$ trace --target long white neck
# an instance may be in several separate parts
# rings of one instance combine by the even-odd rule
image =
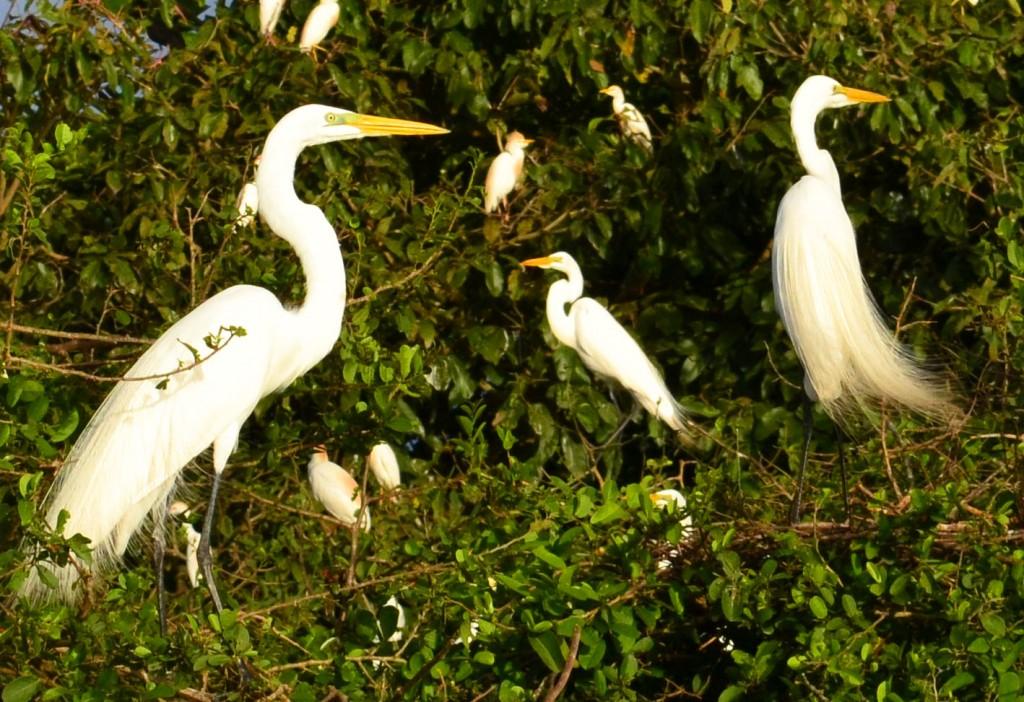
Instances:
[[[623,95],[615,94],[617,95],[613,95],[612,102],[612,109],[615,114],[621,114],[625,107],[625,100]]]
[[[271,133],[266,141],[256,179],[259,196],[259,213],[273,232],[290,243],[300,260],[307,284],[307,290],[303,304],[293,313],[311,343],[299,345],[302,353],[310,358],[296,359],[296,366],[308,368],[320,360],[330,349],[339,336],[346,299],[346,281],[344,264],[335,231],[319,208],[301,201],[294,190],[295,163],[305,144],[292,137],[283,120]]]
[[[565,309],[567,305],[574,302],[582,296],[584,283],[581,271],[575,262],[566,261],[565,265],[570,269],[566,271],[568,278],[557,281],[550,286],[546,302],[546,315],[553,334],[562,343],[576,349],[576,332],[571,318]]]
[[[816,107],[808,106],[794,102],[791,113],[791,128],[793,132],[799,157],[808,174],[821,179],[833,187],[837,193],[841,194],[841,186],[838,171],[832,158],[828,151],[818,147],[815,136],[815,122],[820,110]]]

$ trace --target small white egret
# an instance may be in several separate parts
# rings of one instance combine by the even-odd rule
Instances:
[[[170,327],[144,353],[107,397],[71,450],[46,499],[46,520],[54,527],[65,510],[69,514],[63,533],[84,535],[94,548],[92,565],[80,562],[59,566],[41,561],[35,568],[48,568],[59,583],[55,590],[46,586],[34,568],[22,587],[22,594],[35,602],[57,596],[74,601],[82,572],[112,570],[150,512],[155,524],[161,524],[183,468],[212,445],[213,482],[198,552],[199,566],[218,612],[223,609],[213,578],[209,546],[221,476],[238,442],[240,429],[261,398],[283,388],[315,366],[332,348],[340,334],[346,296],[345,267],[335,231],[320,208],[300,201],[293,184],[297,157],[306,147],[340,140],[389,135],[444,134],[447,130],[428,124],[366,115],[321,105],[306,105],[292,110],[276,124],[267,137],[256,179],[260,215],[274,233],[293,245],[308,283],[302,305],[285,307],[268,289],[250,285],[235,285],[208,299]]]
[[[397,457],[391,446],[385,442],[380,442],[371,449],[367,460],[373,474],[382,487],[388,490],[399,488],[401,480]]]
[[[344,524],[351,527],[359,523],[365,531],[369,531],[371,525],[368,507],[363,508],[362,496],[358,495],[359,487],[353,476],[345,469],[330,461],[324,447],[317,446],[308,464],[309,479],[314,496],[323,505],[326,510]]]
[[[568,278],[556,281],[550,287],[547,298],[546,315],[553,334],[562,343],[574,349],[588,368],[603,377],[617,381],[650,413],[679,433],[687,434],[687,420],[679,404],[668,390],[660,373],[633,338],[599,302],[583,295],[584,280],[578,264],[568,253],[558,252],[545,257],[530,259],[520,263],[524,266],[551,269],[564,273]]]
[[[648,124],[640,111],[633,105],[625,101],[624,94],[621,88],[617,85],[613,85],[599,91],[603,94],[612,97],[612,107],[613,113],[618,123],[622,134],[648,151],[653,150],[651,133]]]
[[[518,183],[522,173],[525,157],[525,147],[534,142],[530,139],[526,139],[519,131],[514,131],[508,134],[502,153],[495,157],[489,167],[485,182],[485,200],[484,207],[486,214],[498,210],[499,203],[504,211],[504,220],[508,220],[508,207],[507,196],[514,190]]]
[[[340,17],[340,8],[338,0],[322,0],[312,9],[303,26],[299,42],[300,50],[307,53],[312,51],[327,35],[337,23]]]
[[[238,215],[235,221],[235,227],[244,228],[253,224],[258,210],[258,191],[255,182],[249,182],[243,185],[236,200],[236,207]]]
[[[695,535],[692,526],[692,519],[687,510],[687,502],[684,496],[678,491],[674,489],[664,489],[651,494],[650,497],[656,508],[667,509],[670,503],[675,505],[676,514],[684,515],[679,521],[682,531],[680,543],[690,540]],[[672,559],[678,557],[679,553],[678,549],[672,549],[667,554],[668,558],[659,560],[656,567],[659,571],[669,569],[672,565]]]
[[[274,30],[284,7],[286,0],[260,0],[259,6],[260,22],[260,30],[262,35],[269,40],[272,38]]]
[[[958,414],[945,387],[914,362],[911,352],[900,344],[887,326],[868,289],[861,270],[853,226],[843,204],[838,170],[828,151],[818,147],[815,135],[815,120],[822,110],[857,104],[887,102],[888,98],[876,93],[845,87],[827,76],[808,77],[791,100],[791,125],[798,154],[807,174],[788,190],[778,208],[772,253],[773,283],[776,306],[805,371],[804,442],[796,493],[790,511],[791,523],[798,520],[811,432],[811,401],[820,401],[831,418],[840,421],[852,411],[884,402],[894,402],[933,418],[951,419]],[[840,451],[840,463],[847,517],[849,513],[844,462]]]
[[[198,587],[200,578],[198,557],[199,545],[201,538],[201,534],[191,523],[187,522],[181,526],[186,538],[186,567],[189,580],[192,588]]]

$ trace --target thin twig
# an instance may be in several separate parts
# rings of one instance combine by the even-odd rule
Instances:
[[[199,357],[191,363],[169,372],[139,376],[128,376],[116,377],[100,376],[57,365],[45,363],[19,357],[10,357],[7,362],[14,366],[27,367],[53,371],[63,375],[80,377],[98,382],[118,383],[122,381],[135,382],[140,382],[166,379],[178,374],[192,370],[207,361],[228,345],[231,340],[237,336],[234,330],[229,330],[229,336],[223,343],[214,347],[209,355],[205,357]],[[191,348],[186,344],[182,343],[187,348]]]
[[[389,290],[400,288],[412,280],[426,273],[440,257],[444,250],[444,246],[436,250],[427,260],[424,264],[397,281],[383,285],[367,294],[351,298],[348,302],[348,307],[368,301]]]
[[[152,343],[154,339],[149,339],[129,336],[98,334],[78,332],[70,332],[11,323],[10,327],[14,332],[68,339],[93,341],[112,344],[126,343],[143,345]]]
[[[575,663],[579,648],[582,628],[578,624],[574,629],[570,643],[569,650],[564,666],[559,676],[545,697],[543,702],[555,702],[564,689],[568,681]]]

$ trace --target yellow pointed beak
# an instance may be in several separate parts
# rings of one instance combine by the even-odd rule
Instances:
[[[526,146],[530,145],[530,144],[534,143],[535,139],[523,139],[523,145]]]
[[[607,87],[600,90],[599,93],[606,95],[610,95],[611,93],[611,87]]]
[[[541,267],[551,265],[557,261],[551,256],[545,256],[521,261],[520,265],[527,267]]]
[[[880,103],[890,101],[890,98],[877,93],[859,89],[840,86],[835,91],[844,94],[850,101],[857,103]]]
[[[425,123],[407,120],[369,115],[356,113],[351,115],[344,123],[348,126],[354,126],[358,128],[367,136],[382,136],[393,135],[400,136],[423,135],[436,135],[449,133],[448,129]]]

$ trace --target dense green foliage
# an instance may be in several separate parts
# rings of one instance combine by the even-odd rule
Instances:
[[[298,103],[315,102],[445,125],[449,137],[367,140],[310,149],[297,170],[297,190],[337,224],[351,295],[341,339],[325,362],[253,414],[229,469],[214,537],[217,576],[231,611],[218,620],[205,590],[189,590],[180,557],[169,564],[170,632],[160,637],[147,544],[80,609],[53,605],[33,612],[12,598],[0,605],[0,679],[6,700],[262,697],[329,699],[539,699],[553,691],[558,672],[570,670],[563,699],[1012,699],[1024,695],[1022,471],[1024,216],[1024,28],[1017,0],[965,2],[564,2],[455,0],[435,3],[342,0],[341,22],[314,58],[299,54],[293,38],[313,0],[288,2],[273,46],[259,40],[257,2],[220,3],[202,19],[187,21],[189,5],[103,0],[55,7],[39,1],[0,28],[0,235],[3,359],[0,404],[0,567],[13,590],[22,576],[21,539],[45,541],[56,559],[86,545],[47,533],[36,511],[53,473],[110,386],[151,339],[198,302],[235,282],[257,283],[294,302],[302,298],[303,274],[288,247],[264,227],[233,230],[234,199],[271,124]],[[853,523],[842,527],[834,442],[827,419],[819,414],[806,528],[785,526],[801,432],[799,364],[774,311],[768,255],[777,202],[801,172],[789,135],[787,100],[812,71],[893,96],[890,105],[830,112],[818,124],[819,141],[836,157],[869,285],[903,339],[956,376],[968,421],[950,431],[893,412],[850,429]],[[562,249],[580,260],[589,288],[641,341],[705,432],[689,447],[645,417],[605,446],[624,416],[572,352],[555,344],[542,315],[549,277],[515,262]],[[305,464],[317,442],[361,477],[365,452],[380,438],[402,447],[405,486],[398,500],[373,499],[374,530],[358,539],[319,512],[306,483]],[[481,182],[499,133],[515,128],[536,139],[508,226],[481,214]],[[618,82],[653,125],[654,160],[621,139],[598,88]],[[677,515],[654,510],[647,494],[663,486],[683,489],[698,533],[662,572],[655,565],[681,534]],[[210,483],[208,456],[187,472],[187,497],[200,513]],[[185,46],[156,51],[145,33],[157,21],[181,30]],[[388,596],[397,595],[409,618],[402,642],[386,642],[396,623]],[[253,671],[243,683],[238,657]]]

